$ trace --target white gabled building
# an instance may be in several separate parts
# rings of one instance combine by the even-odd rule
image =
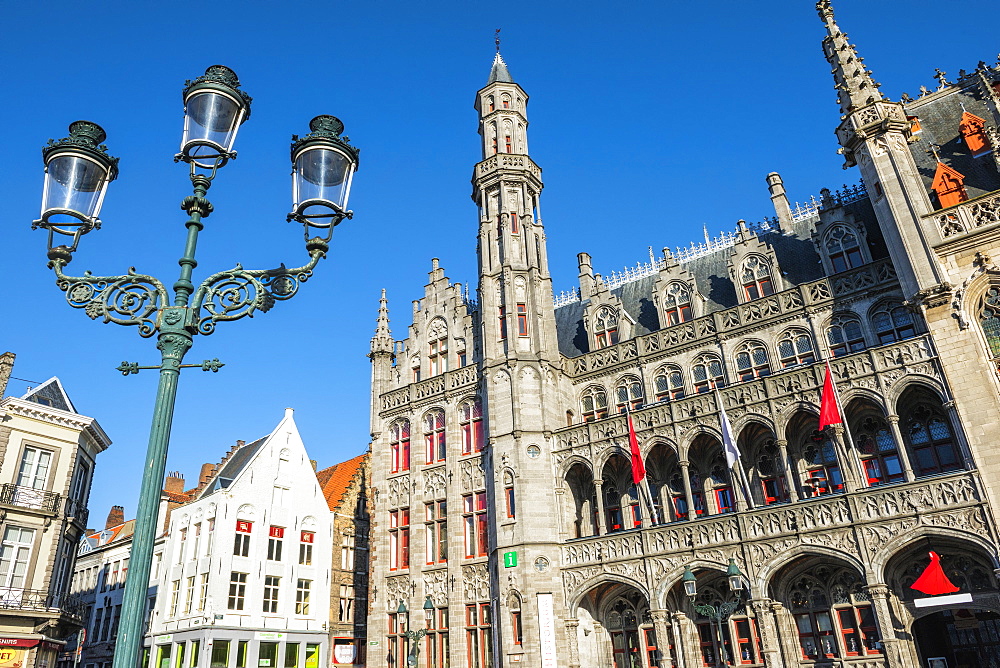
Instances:
[[[236,448],[190,492],[192,501],[173,511],[164,548],[155,559],[150,589],[157,591],[146,642],[154,668],[315,668],[328,663],[328,625],[330,592],[332,516],[289,408],[271,435]]]

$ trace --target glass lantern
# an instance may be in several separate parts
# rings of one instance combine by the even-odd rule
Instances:
[[[743,576],[734,559],[730,558],[727,573],[727,577],[730,589],[733,593],[742,591],[743,587]]]
[[[118,173],[117,158],[110,156],[102,143],[106,138],[106,134],[100,126],[88,121],[76,121],[69,126],[69,136],[58,141],[51,141],[43,150],[45,174],[40,220],[35,224],[60,234],[77,236],[101,225],[98,217],[108,184],[116,178]]]
[[[685,594],[693,600],[697,594],[697,581],[695,576],[689,567],[686,565],[682,579]]]
[[[239,88],[240,84],[237,75],[230,69],[221,65],[215,65],[208,68],[203,76],[187,83],[184,92],[185,118],[179,158],[200,168],[211,169],[224,165],[234,154],[232,150],[240,125],[249,118],[251,98]]]
[[[357,168],[359,149],[349,144],[347,138],[340,135],[344,128],[342,121],[332,116],[322,115],[310,120],[310,134],[301,138],[293,137],[291,152],[293,167],[293,213],[289,216],[315,228],[331,228],[351,213],[347,209],[353,175]]]

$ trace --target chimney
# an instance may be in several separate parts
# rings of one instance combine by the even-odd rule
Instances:
[[[11,352],[5,352],[0,357],[0,398],[4,397],[4,393],[11,374],[15,358],[15,354]]]
[[[201,468],[199,478],[199,485],[203,485],[210,479],[213,474],[215,470],[215,465],[211,463],[204,463]]]
[[[789,203],[781,177],[776,171],[768,174],[766,178],[771,199],[773,203],[781,232],[789,232],[792,221],[792,217]]]
[[[184,491],[184,477],[180,472],[176,471],[172,472],[169,472],[165,480],[164,487],[165,491],[177,494],[182,494]]]
[[[591,257],[588,253],[578,253],[578,260],[580,292],[580,297],[582,301],[589,299],[592,295],[594,291],[594,278]]]
[[[122,524],[125,522],[123,505],[116,505],[111,507],[107,517],[105,529],[109,529]]]

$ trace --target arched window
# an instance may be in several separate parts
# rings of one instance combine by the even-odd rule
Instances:
[[[582,409],[582,414],[584,422],[589,422],[600,419],[605,419],[608,415],[608,405],[606,393],[603,387],[597,386],[593,386],[586,389],[583,394],[581,399]]]
[[[605,501],[604,501],[607,526],[608,533],[624,530],[621,503],[621,496],[615,484],[605,482],[604,486]]]
[[[955,439],[945,416],[928,405],[923,404],[916,407],[909,416],[905,433],[913,454],[914,467],[918,476],[929,475],[959,469],[961,466],[958,449],[955,444]]]
[[[803,458],[806,471],[803,483],[807,496],[817,496],[842,491],[844,487],[843,478],[833,443],[825,434],[815,431],[803,446]]]
[[[895,482],[904,480],[904,475],[897,451],[897,446],[893,439],[888,425],[883,419],[870,416],[862,422],[859,432],[856,436],[859,453],[869,485],[874,486],[889,482]]]
[[[723,367],[721,361],[717,356],[709,354],[705,354],[697,357],[692,368],[692,374],[694,381],[694,388],[696,393],[705,393],[725,386],[725,381]]]
[[[773,440],[768,440],[761,450],[756,462],[757,473],[761,481],[764,503],[768,505],[789,501],[788,487],[784,472],[784,465],[781,459],[779,449]]]
[[[992,285],[981,300],[979,307],[979,320],[991,354],[995,362],[1000,361],[1000,287]]]
[[[491,95],[492,96],[488,96],[488,108],[490,112],[494,111],[495,109],[495,97]]]
[[[864,262],[857,235],[854,231],[843,225],[837,225],[828,232],[826,243],[826,250],[835,273],[861,266]]]
[[[787,331],[779,338],[777,346],[782,369],[802,364],[812,364],[815,359],[811,337],[806,331],[796,329]]]
[[[516,510],[514,490],[514,479],[512,474],[510,471],[506,471],[503,477],[504,487],[506,518],[511,519],[516,518]]]
[[[510,96],[506,94],[501,96],[502,108],[506,109],[510,109],[511,100]]]
[[[786,604],[796,623],[803,660],[821,661],[840,657],[854,657],[881,654],[881,644],[875,617],[868,594],[864,589],[860,576],[855,571],[822,565],[794,580],[790,588]]]
[[[669,284],[664,292],[664,309],[667,326],[689,321],[692,320],[690,292],[687,286],[680,282],[675,281]]]
[[[391,463],[390,468],[392,473],[409,470],[410,466],[410,424],[408,420],[402,420],[393,424],[390,428],[390,441]]]
[[[741,276],[745,299],[749,301],[764,296],[774,294],[770,265],[763,257],[754,255],[745,260]]]
[[[671,365],[662,368],[657,373],[654,378],[655,393],[656,401],[673,400],[680,399],[684,397],[683,375],[679,367]]]
[[[430,375],[435,376],[448,370],[447,339],[448,337],[447,326],[443,320],[438,319],[434,321],[428,331],[429,347],[429,355]]]
[[[643,388],[638,378],[632,377],[625,377],[619,381],[615,391],[616,403],[616,409],[618,413],[626,413],[626,407],[630,410],[634,410],[640,408],[643,404]]]
[[[445,413],[441,410],[436,410],[427,414],[424,419],[424,430],[426,450],[426,463],[430,464],[436,461],[443,461],[446,457]]]
[[[725,462],[722,458],[718,458],[713,464],[709,478],[710,485],[716,508],[718,513],[727,513],[736,511],[735,498],[728,468]]]
[[[479,399],[464,402],[460,409],[460,423],[462,435],[462,454],[468,454],[481,451],[484,444],[484,437],[482,415],[482,405]]]
[[[767,351],[763,344],[757,341],[747,341],[738,348],[735,358],[736,366],[740,381],[745,381],[770,375],[770,368]]]
[[[838,357],[862,350],[866,347],[862,328],[860,322],[854,318],[842,316],[835,316],[827,330],[827,337],[832,357]]]
[[[416,354],[412,356],[411,361],[412,374],[413,382],[420,382],[421,378],[421,361],[419,356],[420,355]]]
[[[490,128],[491,126],[491,131],[490,135],[492,143],[492,154],[498,154],[498,135],[499,137],[498,128],[496,122],[492,122]]]
[[[619,322],[618,314],[616,309],[609,307],[603,307],[596,314],[594,320],[594,335],[597,348],[602,348],[617,344],[619,340],[618,326]]]
[[[872,312],[871,320],[880,344],[890,343],[915,336],[915,329],[912,315],[908,309],[898,302],[879,305],[876,310]]]

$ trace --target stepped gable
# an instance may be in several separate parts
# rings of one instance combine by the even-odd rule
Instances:
[[[353,481],[361,470],[367,456],[364,454],[317,472],[317,478],[331,511],[335,511],[339,508],[345,494]]]
[[[917,139],[909,147],[926,189],[930,190],[938,161],[931,149],[933,144],[941,161],[966,177],[963,184],[970,199],[1000,189],[1000,175],[991,153],[986,152],[977,157],[971,155],[962,137],[960,126],[963,114],[967,112],[984,119],[987,126],[1000,127],[1000,115],[994,112],[998,103],[993,99],[1000,99],[1000,72],[993,69],[984,69],[962,79],[958,83],[905,104],[906,116],[918,118],[920,130],[913,135]],[[986,88],[985,81],[990,82],[994,92],[990,95]]]

